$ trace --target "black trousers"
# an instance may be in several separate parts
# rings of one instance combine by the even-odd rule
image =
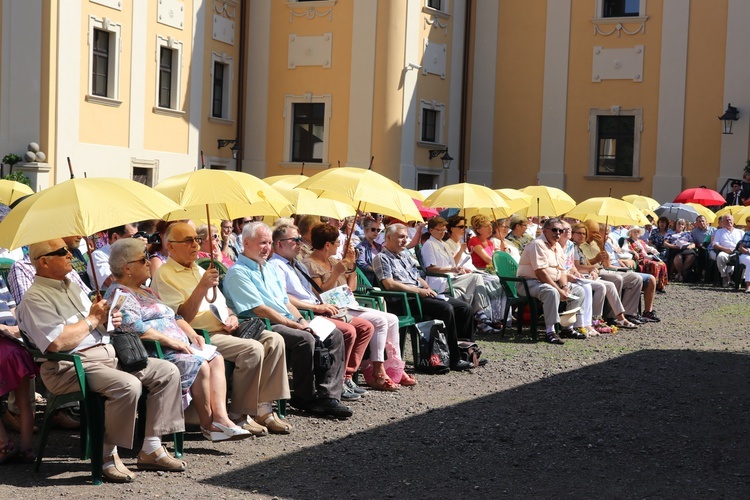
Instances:
[[[304,330],[296,329],[277,324],[272,326],[273,331],[280,334],[284,340],[288,365],[291,369],[293,374],[292,380],[293,398],[306,402],[310,401],[316,397],[316,389],[318,398],[328,398],[340,400],[342,391],[345,362],[343,335],[339,329],[335,329],[323,343],[328,347],[332,360],[332,365],[322,378],[315,378],[313,360],[315,344],[315,339],[312,334]]]
[[[463,301],[450,297],[446,300],[439,298],[424,298],[420,297],[423,313],[428,318],[441,320],[445,323],[447,332],[447,339],[449,350],[451,366],[461,359],[457,344],[457,338],[473,340],[474,327],[471,306]]]

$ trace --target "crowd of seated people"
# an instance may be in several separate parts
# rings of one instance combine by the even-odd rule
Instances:
[[[665,291],[670,278],[678,282],[690,274],[706,275],[713,262],[724,284],[729,282],[735,265],[745,265],[745,292],[750,292],[750,230],[735,229],[732,215],[723,216],[716,231],[701,216],[693,224],[661,218],[649,233],[639,226],[611,228],[593,221],[513,216],[493,221],[489,216],[433,218],[423,224],[406,225],[377,215],[340,220],[306,215],[268,225],[249,217],[196,227],[191,221],[134,223],[110,229],[98,243],[78,236],[32,244],[10,269],[8,293],[0,281],[0,395],[13,391],[4,420],[12,419],[21,439],[17,446],[0,425],[0,463],[13,459],[32,461],[34,379],[38,373],[47,390],[61,394],[74,388],[70,367],[52,360],[37,366],[19,340],[21,330],[41,352],[71,352],[80,355],[91,389],[105,396],[106,427],[103,474],[111,482],[131,482],[137,475],[119,459],[117,447],[134,447],[134,414],[142,388],[147,388],[145,439],[134,465],[141,470],[184,471],[188,463],[173,456],[161,442],[162,435],[185,430],[184,410],[194,408],[205,440],[218,442],[294,432],[289,420],[280,416],[274,402],[285,400],[300,413],[348,419],[357,407],[347,405],[366,397],[367,389],[394,391],[418,384],[408,371],[400,349],[399,318],[393,313],[365,307],[343,310],[322,300],[325,293],[339,286],[355,292],[359,269],[372,285],[388,290],[413,292],[420,297],[424,319],[440,319],[445,325],[451,371],[475,370],[475,365],[462,359],[458,340],[498,334],[504,320],[505,295],[492,265],[495,252],[506,252],[518,265],[518,276],[525,279],[529,294],[543,303],[545,340],[553,344],[613,332],[612,328],[634,329],[659,320],[654,309],[654,294]],[[150,361],[147,368],[130,374],[119,369],[106,327],[110,304],[117,293],[126,299],[111,317],[115,327],[161,343],[162,358]],[[323,343],[332,358],[324,371],[315,365],[316,334],[309,324],[322,316],[334,325]],[[239,338],[240,317],[257,316],[271,324],[254,338]],[[229,269],[221,282],[217,268],[202,269],[195,261],[208,256]],[[564,310],[579,310],[570,328],[558,328]],[[227,385],[225,359],[233,366],[231,387]],[[451,274],[452,296],[445,277],[429,276],[427,272]],[[419,250],[424,268],[420,269],[414,252]],[[97,284],[104,298],[92,296]],[[85,245],[94,247],[90,263]],[[524,295],[527,288],[518,283],[517,292]],[[360,371],[366,384],[356,383]]]

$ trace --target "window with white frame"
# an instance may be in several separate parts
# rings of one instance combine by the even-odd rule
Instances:
[[[170,37],[157,36],[156,50],[157,70],[157,78],[156,107],[163,110],[166,109],[176,111],[180,110],[181,106],[181,78],[182,56],[182,43]]]
[[[87,101],[110,105],[119,105],[119,76],[121,33],[121,25],[113,22],[106,18],[97,18],[90,15],[89,20],[88,42],[89,48],[89,77],[87,97]]]
[[[646,0],[596,0],[596,16],[600,18],[638,17],[644,17],[646,14]]]
[[[231,120],[231,98],[234,63],[233,58],[229,57],[225,54],[212,53],[212,58],[211,77],[212,81],[211,104],[211,110],[210,117],[218,119]]]
[[[152,160],[131,158],[131,164],[132,180],[143,184],[152,188],[155,184],[155,181],[158,177],[158,160]]]
[[[639,178],[640,140],[642,125],[642,109],[620,109],[616,106],[609,109],[591,109],[589,122],[590,142],[589,175],[597,177],[628,177]]]
[[[448,13],[448,4],[449,0],[425,0],[424,5],[427,8],[435,10],[444,13]]]
[[[420,100],[419,128],[420,130],[419,137],[419,141],[423,143],[434,144],[443,144],[444,113],[445,105],[430,101]]]
[[[285,134],[284,163],[317,163],[328,164],[328,149],[330,128],[329,124],[331,115],[331,95],[314,96],[310,93],[302,96],[285,96]]]

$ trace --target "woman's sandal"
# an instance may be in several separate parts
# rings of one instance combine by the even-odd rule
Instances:
[[[143,470],[174,472],[181,472],[186,470],[186,462],[176,459],[168,453],[165,447],[163,446],[153,452],[147,454],[140,450],[137,460],[137,465],[138,469]]]
[[[414,386],[418,384],[417,380],[412,376],[404,372],[402,375],[400,382],[399,382],[401,386],[407,386],[405,387]]]
[[[367,382],[370,387],[376,390],[387,391],[393,392],[399,390],[399,385],[393,382],[386,374],[375,377],[373,380]]]
[[[256,416],[255,421],[261,425],[265,426],[271,434],[289,434],[292,429],[292,425],[285,422],[274,412],[270,412],[262,416]]]
[[[216,422],[212,422],[212,426],[220,430],[218,431],[212,431],[201,428],[205,438],[207,433],[209,433],[211,442],[215,442],[227,440],[243,440],[252,437],[252,434],[248,431],[237,425],[229,427]]]
[[[18,449],[15,447],[15,443],[9,439],[0,449],[0,465],[8,461],[18,453]]]

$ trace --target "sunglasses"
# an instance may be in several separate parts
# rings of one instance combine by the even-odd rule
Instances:
[[[559,228],[550,228],[549,230],[555,234],[561,234],[566,230]]]
[[[44,254],[36,258],[37,260],[43,257],[64,256],[66,256],[69,252],[68,248],[66,247],[62,247],[57,250]]]
[[[379,228],[371,227],[369,230],[372,232],[380,233],[382,230]]]
[[[199,237],[189,237],[182,240],[169,240],[170,243],[183,243],[187,244],[192,245],[196,243],[199,245],[201,245],[203,241],[203,238]]]
[[[127,264],[137,263],[144,264],[145,264],[147,260],[150,260],[151,255],[147,252],[145,252],[143,257],[139,259],[131,261],[128,261]]]
[[[295,237],[283,238],[277,241],[292,241],[297,244],[301,242],[302,240],[302,238],[298,236],[299,237]]]
[[[465,229],[466,227],[466,225],[456,225],[458,226],[454,226],[454,228],[461,229]]]

